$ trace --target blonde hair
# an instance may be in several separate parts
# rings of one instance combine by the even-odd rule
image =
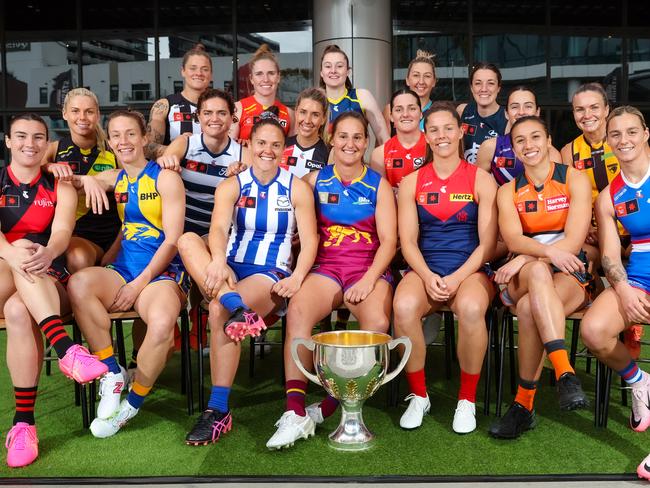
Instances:
[[[100,124],[99,111],[99,101],[96,95],[89,89],[82,87],[71,89],[66,95],[63,104],[62,112],[66,112],[72,99],[77,96],[85,96],[91,98],[95,103],[98,113],[98,120],[95,125],[96,140],[96,144],[100,151],[107,151],[106,135]]]
[[[279,74],[280,70],[279,64],[276,57],[271,50],[268,44],[264,43],[257,49],[248,63],[252,71],[254,66],[257,61],[264,60],[268,60],[273,62]]]
[[[639,120],[644,131],[647,127],[644,116],[636,107],[628,105],[620,106],[612,110],[609,114],[606,120],[606,127],[608,131],[610,122],[613,118],[628,114],[636,116]]]
[[[434,79],[436,78],[435,67],[435,55],[429,52],[424,50],[418,49],[416,53],[416,57],[410,61],[407,71],[407,78],[410,74],[411,70],[414,65],[418,63],[422,63],[430,65],[432,69]]]

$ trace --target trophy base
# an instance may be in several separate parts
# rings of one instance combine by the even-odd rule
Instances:
[[[341,421],[337,429],[329,435],[329,446],[337,450],[350,451],[360,451],[369,449],[375,445],[375,437],[373,433],[368,430],[364,423],[360,412],[347,412],[343,409]]]

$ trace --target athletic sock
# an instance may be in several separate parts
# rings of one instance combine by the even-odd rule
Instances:
[[[219,298],[219,302],[227,309],[229,313],[232,313],[239,308],[243,308],[248,309],[248,308],[244,303],[241,297],[238,293],[234,292],[228,292],[223,295]]]
[[[63,358],[70,347],[74,345],[74,343],[69,336],[63,326],[59,315],[53,315],[46,318],[39,323],[39,327],[49,342],[55,350],[59,359]]]
[[[229,409],[228,402],[231,389],[230,387],[216,386],[212,386],[210,397],[208,403],[208,408],[223,413],[227,413]]]
[[[112,346],[109,346],[101,350],[92,353],[97,356],[100,361],[107,365],[109,373],[118,374],[122,371],[114,355],[114,351]]]
[[[568,353],[565,348],[565,343],[564,339],[559,339],[551,341],[544,344],[548,357],[552,364],[555,372],[556,381],[565,373],[570,373],[575,374],[575,372],[569,361]]]
[[[30,425],[35,425],[34,414],[34,410],[38,386],[34,386],[32,387],[14,387],[15,403],[15,413],[13,421],[13,425],[15,425],[19,422],[24,422]]]
[[[305,398],[307,387],[307,382],[299,380],[288,380],[285,385],[286,397],[286,411],[293,411],[298,415],[303,417],[306,415],[305,406]]]
[[[423,397],[427,397],[426,383],[424,369],[411,373],[407,372],[406,376],[409,387],[410,392],[418,396]]]
[[[643,372],[639,369],[635,361],[631,360],[629,364],[622,370],[617,372],[629,386],[638,382],[642,380],[643,376]]]
[[[519,383],[517,391],[515,398],[515,402],[521,405],[529,411],[533,411],[534,399],[536,393],[537,385],[537,381],[529,381],[519,378]]]
[[[476,393],[478,382],[480,378],[480,373],[474,374],[467,373],[461,369],[460,384],[459,392],[458,396],[458,400],[467,400],[473,403],[477,402],[476,401]]]
[[[321,411],[323,415],[323,418],[327,418],[335,412],[340,402],[330,395],[329,394],[320,404]]]
[[[148,395],[152,388],[151,386],[147,386],[141,385],[137,380],[133,382],[132,388],[127,397],[128,403],[133,407],[137,409],[141,408],[145,398]]]

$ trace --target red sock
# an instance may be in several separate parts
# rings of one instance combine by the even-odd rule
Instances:
[[[423,397],[427,397],[426,383],[424,369],[411,373],[407,372],[406,376],[409,387],[410,392],[418,396]]]
[[[286,399],[286,411],[293,411],[298,415],[303,417],[306,415],[305,406],[305,397],[307,386],[307,382],[299,380],[288,380],[285,385]]]
[[[460,387],[458,396],[458,400],[467,400],[473,403],[477,402],[476,401],[476,393],[478,382],[480,378],[480,373],[474,374],[467,373],[461,369],[460,383]]]
[[[324,418],[331,416],[336,410],[339,404],[339,401],[332,397],[328,395],[320,404],[321,410]]]
[[[37,386],[32,387],[14,387],[15,401],[15,413],[13,421],[14,426],[17,422],[24,422],[31,425],[34,425],[34,410],[37,393]]]

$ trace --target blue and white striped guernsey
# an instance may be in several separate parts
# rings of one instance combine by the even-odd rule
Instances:
[[[296,229],[294,209],[291,200],[291,187],[294,176],[285,169],[279,168],[276,176],[269,184],[263,185],[256,179],[251,168],[237,175],[240,186],[239,197],[233,212],[233,223],[227,250],[227,259],[238,263],[251,264],[278,268],[288,273],[291,273],[291,241]]]
[[[203,141],[203,134],[194,134],[188,140],[187,151],[181,163],[182,170],[181,175],[186,191],[185,232],[195,232],[200,235],[208,234],[214,202],[214,196],[215,188],[225,179],[228,166],[232,163],[241,160],[242,146],[236,142],[230,139],[222,152],[218,154],[212,153],[205,145]]]

